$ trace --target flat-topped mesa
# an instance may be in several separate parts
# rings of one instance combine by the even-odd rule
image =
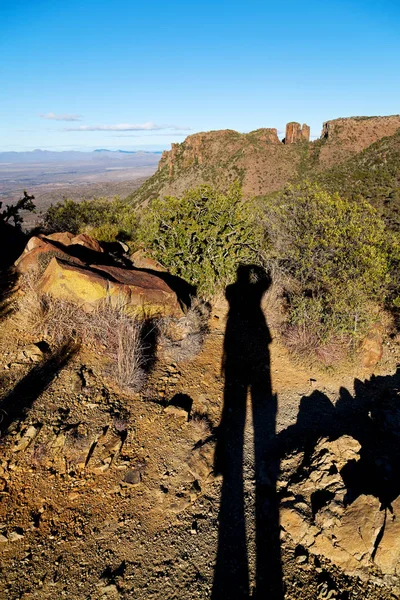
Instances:
[[[362,116],[356,117],[340,118],[328,121],[323,124],[321,138],[324,142],[319,153],[319,159],[320,165],[324,168],[328,168],[362,151],[372,144],[385,137],[394,135],[400,128],[400,115],[391,115],[387,116],[363,117]]]
[[[261,128],[245,134],[242,134],[232,130],[225,130],[196,133],[187,137],[181,144],[177,143],[172,143],[170,151],[163,151],[157,170],[161,170],[168,165],[169,178],[175,176],[177,169],[195,166],[203,166],[209,164],[214,164],[219,161],[221,156],[230,152],[234,154],[241,151],[247,146],[251,146],[255,144],[276,145],[281,145],[276,128]]]
[[[297,122],[289,122],[286,126],[286,132],[284,140],[285,145],[290,144],[296,143],[302,141],[310,141],[310,127],[306,124],[301,125]]]

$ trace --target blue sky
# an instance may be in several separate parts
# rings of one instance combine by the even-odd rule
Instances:
[[[288,120],[310,123],[312,135],[319,136],[323,121],[342,116],[400,114],[400,3],[396,0],[314,1],[206,1],[67,0],[0,0],[0,150],[124,148],[168,148],[171,142],[180,142],[189,134],[199,131],[229,128],[244,132],[261,127],[275,127],[282,131]]]

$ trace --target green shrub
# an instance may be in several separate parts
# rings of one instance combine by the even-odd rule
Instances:
[[[73,233],[86,232],[101,241],[132,240],[135,234],[137,221],[136,213],[130,204],[116,197],[112,200],[101,198],[77,202],[67,199],[49,207],[42,222],[47,232],[66,231]]]
[[[13,205],[6,205],[6,208],[0,211],[0,222],[4,223],[8,223],[12,220],[15,226],[19,228],[24,220],[21,215],[21,211],[34,212],[36,207],[33,201],[36,198],[32,195],[28,195],[26,191],[24,191],[24,196]],[[2,207],[2,202],[0,202],[0,210]]]
[[[233,280],[237,265],[242,263],[259,261],[259,251],[261,236],[260,220],[256,216],[256,208],[253,202],[243,202],[239,184],[234,184],[226,194],[208,186],[202,186],[187,191],[182,198],[172,197],[154,200],[142,216],[137,237],[154,256],[174,274],[181,276],[197,287],[200,294],[208,298]]]
[[[266,248],[267,262],[272,263],[291,283],[288,298],[289,323],[318,334],[319,339],[326,339],[334,335],[356,335],[365,331],[373,319],[376,305],[383,306],[389,290],[391,262],[391,249],[384,223],[370,203],[360,199],[356,202],[341,198],[338,194],[330,194],[317,185],[306,182],[267,199],[265,203],[265,224],[268,242]]]

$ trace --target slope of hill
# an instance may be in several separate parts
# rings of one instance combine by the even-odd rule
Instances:
[[[382,213],[386,220],[390,222],[391,226],[400,230],[400,129],[395,134],[381,139],[353,157],[317,175],[316,179],[330,192],[336,191],[352,200],[360,196],[368,200]]]
[[[138,204],[145,202],[157,196],[180,195],[186,189],[203,183],[225,188],[235,180],[240,180],[246,197],[263,195],[280,189],[288,182],[306,174],[324,169],[343,162],[385,136],[393,135],[400,127],[400,115],[386,117],[354,117],[324,122],[321,138],[314,142],[300,141],[296,143],[284,144],[279,140],[276,129],[259,129],[247,134],[241,134],[231,130],[214,131],[190,135],[182,144],[173,144],[171,150],[163,153],[156,173],[128,198]]]
[[[163,153],[156,174],[148,180],[131,198],[140,203],[159,195],[181,194],[188,188],[204,183],[225,188],[236,179],[240,181],[246,195],[258,195],[280,188],[296,172],[302,157],[307,150],[307,142],[285,146],[278,138],[276,129],[260,129],[246,134],[241,134],[232,130],[213,131],[191,135],[181,144],[173,144],[171,150]]]

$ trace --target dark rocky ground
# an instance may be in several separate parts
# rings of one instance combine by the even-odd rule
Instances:
[[[25,333],[16,331],[10,320],[2,322],[0,357],[2,392],[3,421],[0,470],[1,496],[0,536],[1,570],[0,597],[5,599],[112,598],[158,599],[205,598],[212,597],[218,542],[221,478],[213,476],[215,440],[212,429],[220,420],[224,383],[220,370],[222,332],[217,327],[209,337],[201,354],[189,363],[177,365],[162,360],[151,374],[145,393],[125,395],[102,375],[102,356],[92,351],[70,349],[43,357],[41,364],[29,344],[35,340]],[[323,598],[384,600],[397,597],[376,573],[362,579],[347,576],[323,556],[315,556],[284,534],[280,551],[286,600]],[[310,394],[309,371],[288,366],[286,354],[277,348],[272,355],[274,389],[278,390],[280,406],[277,418],[278,431],[295,422],[301,397]],[[252,425],[250,421],[245,430],[243,490],[250,589],[255,586],[255,487]],[[165,403],[179,393],[189,394],[193,401],[192,414],[198,416],[188,421],[183,410],[164,411]],[[338,382],[321,378],[318,384],[334,397]],[[25,403],[25,412],[17,414],[7,431],[11,405]]]

